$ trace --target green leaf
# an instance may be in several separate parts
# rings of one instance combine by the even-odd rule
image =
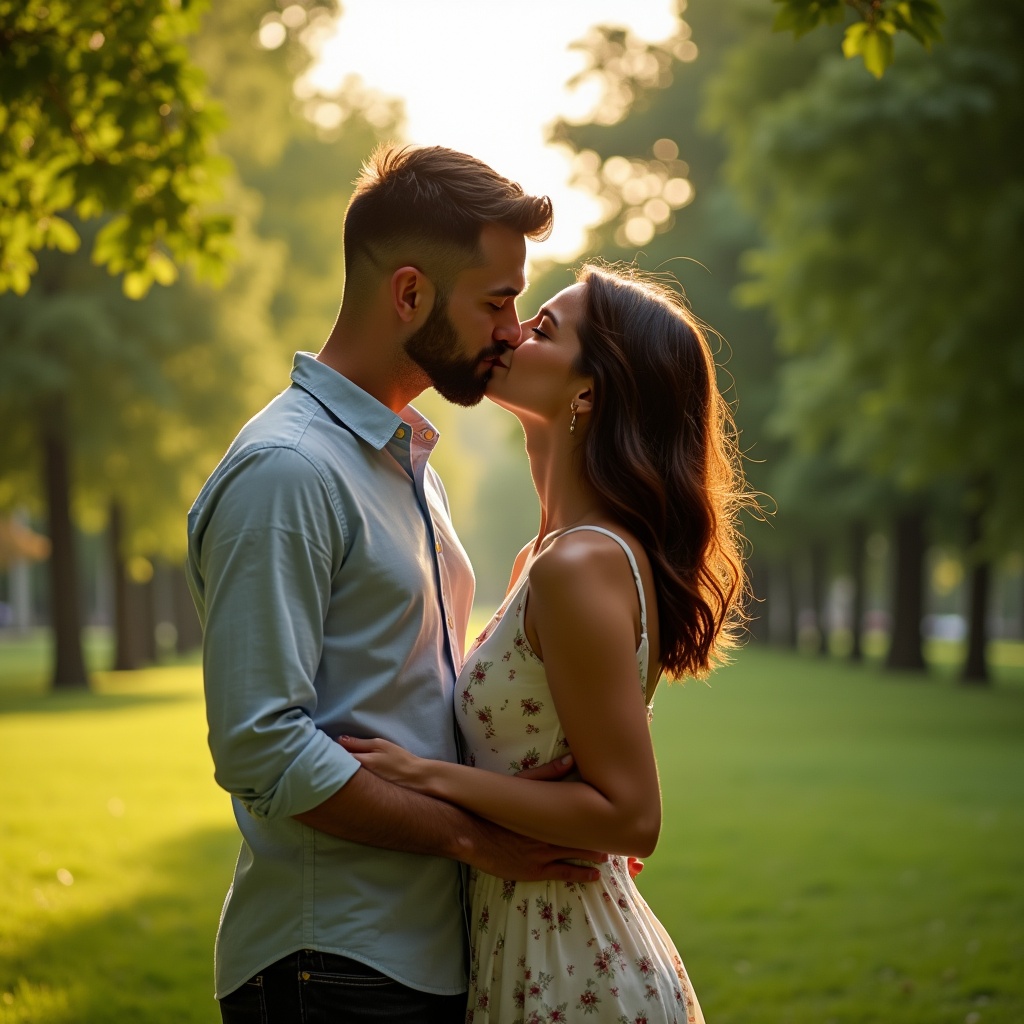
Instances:
[[[859,22],[848,27],[844,36],[842,48],[844,54],[848,59],[860,55],[867,70],[877,78],[881,78],[888,66],[892,63],[894,51],[893,38],[894,26],[883,21],[873,26],[865,22]]]
[[[894,46],[891,32],[885,30],[884,25],[865,34],[861,50],[865,67],[873,75],[877,78],[881,78],[884,74],[887,67],[892,63],[894,54]]]
[[[942,10],[934,0],[904,0],[897,5],[891,15],[891,21],[898,30],[906,32],[923,45],[926,49],[930,49],[932,43],[941,39],[940,25],[943,19]]]
[[[128,218],[120,215],[111,221],[101,229],[96,238],[93,248],[93,262],[102,265],[121,258],[128,248],[127,237],[130,225]]]
[[[147,270],[131,271],[123,276],[122,286],[124,293],[127,297],[137,300],[142,299],[148,292],[153,282],[153,274]]]
[[[49,220],[47,228],[47,246],[66,253],[76,252],[80,244],[80,237],[71,225],[66,221],[53,215]]]
[[[862,53],[864,44],[864,38],[870,29],[866,22],[861,21],[849,26],[846,31],[842,45],[842,51],[847,58],[855,57]]]
[[[165,286],[173,284],[178,278],[178,270],[174,262],[164,254],[156,250],[151,252],[147,261],[147,266],[156,282]]]
[[[37,262],[32,258],[31,262],[20,263],[12,268],[10,272],[10,287],[17,295],[24,295],[28,291],[30,283],[30,272],[34,270]],[[0,286],[2,286],[2,279],[0,279]]]

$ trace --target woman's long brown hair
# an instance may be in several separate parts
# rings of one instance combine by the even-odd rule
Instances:
[[[612,515],[638,537],[650,557],[657,593],[660,629],[660,663],[668,676],[704,676],[734,643],[744,617],[742,608],[746,585],[737,519],[741,508],[757,504],[745,490],[731,410],[718,388],[715,361],[703,328],[674,289],[634,268],[590,265],[578,273],[584,288],[584,313],[578,331],[582,348],[578,371],[594,380],[592,413],[582,448],[582,470],[589,483],[602,495]]]

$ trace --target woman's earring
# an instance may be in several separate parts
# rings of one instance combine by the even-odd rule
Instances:
[[[571,434],[575,432],[577,416],[578,404],[574,399],[570,404],[570,408],[572,413],[572,417],[569,428]]]

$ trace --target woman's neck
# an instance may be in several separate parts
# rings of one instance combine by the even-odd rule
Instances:
[[[608,519],[599,495],[583,480],[580,470],[581,453],[578,449],[582,439],[569,434],[566,424],[564,428],[565,437],[553,433],[548,424],[546,428],[526,428],[526,445],[533,480],[540,504],[540,524],[534,550],[539,549],[547,537],[578,525]]]

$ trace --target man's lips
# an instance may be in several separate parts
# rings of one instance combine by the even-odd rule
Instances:
[[[509,370],[511,351],[510,351],[485,358],[484,361],[490,368],[500,367]],[[509,363],[504,362],[504,358],[509,356]]]

